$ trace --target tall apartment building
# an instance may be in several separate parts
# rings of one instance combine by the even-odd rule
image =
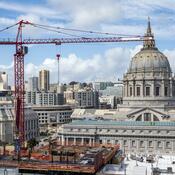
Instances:
[[[96,91],[94,91],[90,89],[88,90],[82,89],[74,93],[75,97],[74,95],[77,107],[82,108],[98,108],[99,104],[98,92]]]
[[[28,90],[31,91],[38,91],[39,87],[38,89],[38,77],[30,77],[28,83]]]
[[[51,92],[37,91],[27,91],[25,95],[25,100],[26,104],[34,106],[32,105],[39,105],[43,106],[48,105],[63,105],[64,103],[64,95],[60,93]]]
[[[39,86],[40,90],[44,91],[48,91],[50,88],[50,72],[47,70],[43,70],[45,69],[39,71]]]

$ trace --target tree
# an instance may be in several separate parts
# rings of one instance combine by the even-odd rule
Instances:
[[[27,147],[29,151],[28,158],[30,159],[32,151],[33,151],[34,145],[35,147],[38,143],[39,142],[35,140],[37,139],[33,138],[27,141]]]

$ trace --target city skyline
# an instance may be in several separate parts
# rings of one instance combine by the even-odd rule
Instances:
[[[175,14],[172,8],[175,6],[175,2],[169,1],[146,1],[148,2],[133,0],[135,1],[104,1],[100,3],[97,1],[93,2],[77,1],[73,3],[70,1],[57,1],[53,0],[41,1],[32,1],[28,2],[15,0],[15,1],[8,0],[0,2],[1,15],[0,20],[1,28],[13,24],[21,19],[28,20],[35,23],[58,26],[69,28],[76,28],[106,32],[129,34],[139,34],[144,35],[147,23],[147,17],[150,16],[152,28],[154,33],[157,47],[167,56],[170,62],[173,72],[175,72],[175,64],[173,60],[175,55],[175,49],[173,44],[174,40],[174,34],[168,31],[172,31],[175,27],[173,24]],[[52,45],[46,46],[29,46],[29,52],[25,58],[25,77],[26,81],[30,76],[38,76],[38,71],[43,68],[47,69],[51,71],[51,82],[57,82],[57,67],[56,54],[61,53],[60,68],[60,82],[65,83],[73,80],[78,81],[93,81],[99,79],[112,80],[122,78],[122,76],[128,67],[128,64],[132,57],[142,46],[142,42],[134,42],[132,43],[98,44],[88,44],[68,45],[56,46]],[[7,72],[10,75],[9,78],[10,83],[13,84],[13,56],[15,47],[0,46],[1,58],[0,69]],[[55,36],[43,31],[25,29],[29,34],[24,33],[25,36],[36,38],[42,37],[45,38]],[[1,38],[15,37],[16,33],[16,29],[11,31],[13,31],[14,35],[10,33],[2,33]],[[29,7],[27,11],[24,9],[28,6]]]

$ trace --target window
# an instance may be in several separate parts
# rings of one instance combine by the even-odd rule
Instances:
[[[132,96],[132,87],[130,87],[130,96]]]
[[[110,140],[107,140],[107,144],[110,144]]]
[[[168,87],[165,87],[164,91],[164,95],[167,96],[168,96]]]
[[[124,140],[123,142],[124,146],[127,146],[127,140]]]
[[[161,142],[159,140],[157,143],[157,148],[161,148]]]
[[[155,95],[158,96],[160,95],[160,87],[156,87],[156,90]]]
[[[144,113],[144,121],[151,121],[151,113]]]
[[[166,148],[170,148],[170,142],[166,142]]]
[[[148,146],[151,147],[153,146],[153,142],[151,141],[149,141]]]
[[[135,147],[136,145],[136,141],[134,139],[132,142],[132,147]]]
[[[146,87],[146,96],[150,96],[150,87]]]
[[[140,96],[140,87],[137,87],[137,91],[135,92],[137,92],[137,96]]]
[[[140,147],[144,147],[144,141],[140,141]]]

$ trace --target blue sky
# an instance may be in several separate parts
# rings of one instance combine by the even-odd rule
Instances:
[[[175,0],[97,0],[93,1],[81,0],[32,0],[28,1],[22,0],[0,0],[0,29],[13,24],[22,19],[27,20],[33,23],[71,28],[117,33],[136,35],[142,35],[146,32],[147,19],[149,15],[151,19],[152,29],[155,36],[157,47],[168,56],[173,72],[175,69],[175,45]],[[51,45],[33,45],[29,46],[29,52],[25,58],[25,78],[27,79],[31,76],[37,76],[39,69],[45,68],[51,70],[51,82],[57,82],[57,65],[55,57],[57,53],[61,53],[60,70],[60,78],[61,82],[68,82],[72,80],[81,81],[108,80],[115,80],[122,77],[123,73],[127,70],[131,57],[141,48],[142,42],[135,42],[133,43],[83,44],[72,44],[59,46]],[[13,55],[15,50],[14,46],[0,46],[0,70],[7,71],[9,75],[9,81],[13,83]],[[66,35],[62,35],[51,32],[47,32],[41,29],[34,29],[30,27],[24,27],[24,37],[37,38],[67,37]],[[16,28],[0,33],[0,38],[15,38],[17,30]]]

